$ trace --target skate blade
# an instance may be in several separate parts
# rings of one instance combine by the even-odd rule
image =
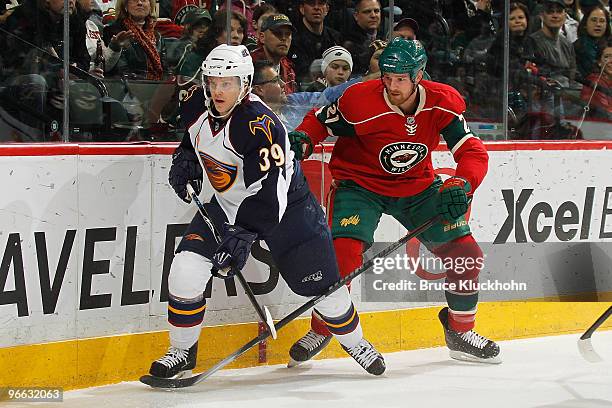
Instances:
[[[491,364],[499,364],[503,362],[500,355],[490,358],[486,359],[477,357],[467,353],[457,351],[449,350],[450,357],[456,360],[463,361],[480,363]]]

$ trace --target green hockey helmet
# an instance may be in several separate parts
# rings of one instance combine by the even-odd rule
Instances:
[[[389,43],[380,56],[379,61],[379,66],[382,74],[386,73],[401,74],[407,73],[413,81],[416,77],[418,71],[425,71],[427,60],[426,52],[422,44],[417,40],[408,40],[401,37],[396,37]]]

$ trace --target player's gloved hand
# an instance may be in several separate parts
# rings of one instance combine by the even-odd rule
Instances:
[[[197,194],[201,193],[202,185],[203,170],[199,163],[195,152],[179,145],[173,154],[172,164],[169,173],[169,183],[180,198],[187,203],[191,203],[191,198],[188,193],[186,187],[188,182],[191,184]]]
[[[439,190],[439,199],[438,210],[445,221],[452,222],[467,212],[471,199],[471,197],[466,196],[471,190],[470,183],[465,179],[458,177],[451,177],[445,181]]]
[[[313,146],[312,142],[310,138],[306,133],[299,131],[291,131],[288,135],[291,146],[291,150],[295,153],[295,157],[298,161],[308,157],[312,154],[313,150]]]
[[[212,258],[213,267],[211,272],[213,276],[224,279],[230,278],[243,268],[248,258],[253,243],[258,235],[249,231],[237,225],[231,225],[225,222],[223,232],[223,237],[220,244]]]

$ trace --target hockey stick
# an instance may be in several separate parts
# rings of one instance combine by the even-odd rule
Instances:
[[[590,326],[578,340],[578,348],[581,355],[588,361],[594,363],[603,361],[602,357],[595,351],[592,345],[591,341],[591,337],[595,330],[609,318],[612,313],[612,305]]]
[[[277,339],[277,334],[275,329],[273,320],[269,311],[266,306],[261,307],[256,298],[250,286],[244,277],[241,271],[237,271],[236,275],[248,298],[261,320],[265,324],[273,339]],[[199,199],[190,183],[187,183],[187,189],[189,194],[197,206],[198,210],[200,214],[215,236],[216,242],[220,244],[221,238],[201,201]]]
[[[326,292],[311,299],[278,322],[275,326],[276,330],[279,330],[300,316],[318,303],[323,299],[345,285],[349,282],[369,269],[374,265],[376,259],[385,257],[395,251],[411,239],[417,236],[428,229],[437,222],[441,220],[441,215],[437,215],[427,221],[407,234],[399,240],[377,254],[357,269],[330,287]],[[162,378],[146,375],[140,378],[141,382],[155,388],[182,388],[192,386],[204,380],[236,359],[256,345],[269,337],[270,333],[266,331],[254,338],[233,353],[217,363],[206,371],[188,378],[172,379]]]

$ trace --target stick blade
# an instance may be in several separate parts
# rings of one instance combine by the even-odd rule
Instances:
[[[578,343],[578,349],[580,353],[585,360],[589,362],[594,363],[602,362],[603,358],[595,351],[591,342],[591,338],[584,339],[579,339],[577,343]]]
[[[277,339],[277,335],[276,328],[275,328],[273,320],[268,308],[264,305],[263,308],[266,318],[266,325],[267,325],[273,339]]]
[[[138,380],[142,383],[148,385],[153,388],[170,389],[185,388],[193,385],[198,382],[201,375],[195,375],[195,376],[177,379],[166,378],[162,378],[149,375],[144,375]]]

